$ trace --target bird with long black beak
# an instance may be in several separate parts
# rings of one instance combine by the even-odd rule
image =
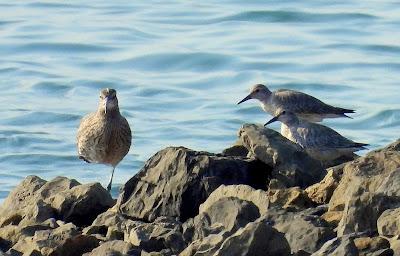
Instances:
[[[257,84],[251,88],[249,95],[248,95],[237,104],[240,104],[251,99],[255,99],[259,101],[263,110],[273,116],[278,115],[281,111],[286,110],[296,114],[299,118],[307,120],[311,122],[319,122],[326,118],[349,117],[345,114],[355,112],[354,110],[336,107],[329,105],[314,97],[304,93],[287,89],[282,89],[272,92],[264,84]]]
[[[100,101],[97,111],[86,115],[81,121],[77,135],[77,145],[79,158],[89,163],[99,163],[113,166],[107,189],[109,191],[111,190],[114,173],[115,168],[118,164],[126,155],[130,149],[132,137],[130,126],[126,119],[120,114],[117,96],[114,89],[107,88],[100,91]]]
[[[321,161],[328,161],[336,159],[341,156],[351,154],[359,150],[365,149],[368,144],[358,143],[344,137],[334,130],[330,128],[320,124],[309,122],[303,119],[298,118],[294,113],[287,111],[282,111],[266,123],[264,127],[276,121],[279,121],[285,124],[288,128],[288,132],[286,138],[296,143],[305,149],[310,156]]]

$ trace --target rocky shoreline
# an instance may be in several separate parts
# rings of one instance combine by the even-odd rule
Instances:
[[[400,139],[380,150],[373,151],[362,157],[350,156],[335,163],[322,163],[311,158],[298,146],[272,130],[252,124],[245,124],[239,129],[237,143],[220,154],[194,151],[183,147],[169,147],[158,152],[147,161],[142,169],[123,186],[117,200],[112,199],[108,192],[98,183],[81,184],[75,180],[62,177],[47,181],[35,176],[28,176],[11,192],[0,207],[0,255],[161,255],[201,256],[214,255],[314,255],[400,255]]]

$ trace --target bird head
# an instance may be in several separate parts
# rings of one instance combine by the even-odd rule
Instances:
[[[255,84],[251,89],[249,95],[248,95],[237,104],[240,104],[251,99],[256,99],[262,101],[267,99],[271,93],[271,92],[265,85],[261,84]]]
[[[115,89],[107,88],[100,91],[100,103],[99,107],[104,114],[111,113],[115,111],[118,111],[118,100],[116,96],[116,91]]]

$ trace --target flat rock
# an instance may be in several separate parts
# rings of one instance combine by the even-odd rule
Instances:
[[[151,221],[160,216],[178,217],[182,221],[195,216],[198,214],[198,208],[214,190],[223,184],[227,185],[234,184],[246,184],[256,188],[266,188],[270,171],[268,167],[259,161],[240,157],[231,157],[221,156],[204,152],[198,152],[182,147],[169,147],[157,153],[147,161],[141,171],[128,181],[124,186],[118,199],[116,207],[120,210],[122,214],[135,218]]]
[[[238,134],[241,144],[245,146],[249,151],[251,155],[273,168],[272,177],[277,179],[284,183],[288,187],[298,186],[304,188],[320,181],[325,175],[325,171],[322,167],[319,161],[312,158],[298,145],[285,138],[277,132],[259,125],[251,124],[244,124],[239,131]]]

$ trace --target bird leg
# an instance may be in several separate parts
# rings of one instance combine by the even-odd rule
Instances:
[[[111,191],[112,183],[113,176],[114,174],[115,166],[113,166],[110,179],[109,183],[107,187],[107,191],[110,192]]]

